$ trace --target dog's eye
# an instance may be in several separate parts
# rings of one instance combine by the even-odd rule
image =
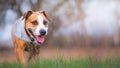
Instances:
[[[45,25],[47,25],[47,21],[44,20],[43,23]]]
[[[38,24],[37,20],[30,22],[34,25],[38,25]]]

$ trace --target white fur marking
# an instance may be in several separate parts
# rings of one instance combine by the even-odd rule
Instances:
[[[17,20],[13,27],[13,31],[17,37],[21,39],[29,42],[30,40],[27,35],[24,28],[25,20],[22,20],[22,16],[19,20]]]
[[[43,19],[44,20],[42,16],[43,15],[38,15],[38,21],[39,23],[34,33],[36,35],[40,35],[39,31],[42,29],[46,30],[46,33],[48,28],[45,27],[43,23]]]

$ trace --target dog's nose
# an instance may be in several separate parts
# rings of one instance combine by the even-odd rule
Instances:
[[[42,29],[41,28],[40,33],[43,37],[46,33],[46,30]]]

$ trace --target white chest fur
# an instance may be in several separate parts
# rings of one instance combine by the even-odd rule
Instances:
[[[13,26],[13,31],[16,36],[21,39],[25,41],[28,41],[29,43],[30,40],[27,35],[24,28],[25,20],[22,20],[22,16],[21,18],[17,20]]]

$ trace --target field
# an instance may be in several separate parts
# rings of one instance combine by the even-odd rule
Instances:
[[[100,50],[100,48],[96,49],[81,49],[83,48],[79,49],[55,49],[45,48],[41,48],[40,55],[40,59],[35,62],[32,62],[28,64],[28,68],[120,68],[120,49],[118,48],[114,48],[110,49],[106,48],[106,49],[101,48]],[[6,49],[2,48],[2,50],[0,52],[0,68],[23,68],[17,61],[16,63],[16,59],[14,54],[13,49]]]
[[[93,58],[95,59],[91,58],[77,58],[73,59],[75,58],[67,59],[60,58],[56,59],[40,59],[34,63],[29,63],[29,64],[28,68],[120,68],[120,59],[118,58],[110,59],[106,58],[108,59],[97,59]],[[0,68],[22,68],[22,67],[19,63],[15,62],[3,62],[1,63],[0,64]]]

